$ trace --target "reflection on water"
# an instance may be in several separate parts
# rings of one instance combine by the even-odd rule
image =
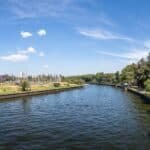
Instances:
[[[23,97],[22,100],[22,104],[24,112],[26,113],[30,112],[30,101],[27,97]]]
[[[146,104],[142,99],[130,93],[122,91],[118,89],[106,86],[100,86],[90,85],[82,89],[78,89],[71,91],[64,92],[56,94],[33,97],[29,97],[8,101],[0,101],[0,149],[51,149],[53,150],[58,149],[62,150],[79,149],[83,150],[94,149],[104,149],[108,150],[113,149],[135,149],[144,150],[149,149],[150,145],[150,105]]]

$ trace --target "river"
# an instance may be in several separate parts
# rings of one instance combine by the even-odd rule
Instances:
[[[29,97],[11,100],[0,101],[0,149],[21,150],[38,150],[42,149],[59,150],[96,150],[127,149],[148,150],[150,146],[150,105],[145,103],[141,98],[128,92],[125,92],[120,89],[107,86],[88,85],[82,88],[55,94]]]

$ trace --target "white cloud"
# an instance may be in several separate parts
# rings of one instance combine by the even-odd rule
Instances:
[[[66,20],[73,23],[74,22],[76,24],[80,22],[88,22],[96,24],[103,24],[111,26],[114,26],[114,23],[104,11],[100,9],[97,9],[97,5],[98,5],[102,2],[95,2],[98,0],[83,0],[82,5],[81,7],[81,0],[9,0],[9,8],[6,8],[13,14],[15,18],[20,19],[30,18],[32,19],[36,18],[49,17],[54,17],[60,19],[58,20],[62,19],[63,21]],[[86,7],[83,6],[87,6],[85,5],[90,6],[97,11],[92,12]]]
[[[14,54],[12,54],[4,56],[0,56],[0,60],[13,62],[17,62],[26,61],[29,57],[30,54],[35,54],[36,52],[36,51],[33,47],[29,47],[25,50],[19,51]]]
[[[32,47],[29,47],[25,50],[20,51],[17,53],[28,54],[33,53],[34,55],[37,51]]]
[[[43,68],[48,69],[50,67],[47,65],[43,65]]]
[[[108,31],[100,29],[91,29],[93,30],[85,29],[78,29],[78,31],[81,35],[96,39],[103,40],[122,40],[129,41],[133,41],[133,39],[125,36],[110,32],[111,31]]]
[[[29,47],[27,50],[28,53],[36,53],[36,51],[33,47]]]
[[[21,31],[20,33],[22,37],[23,38],[27,38],[32,36],[32,33],[28,32]]]
[[[145,58],[149,55],[148,54],[150,51],[146,50],[140,50],[134,49],[132,50],[131,50],[127,52],[120,54],[108,52],[102,51],[97,51],[98,54],[109,55],[109,56],[118,57],[120,58],[132,60],[136,62],[137,61],[141,59],[141,58]]]
[[[72,0],[29,0],[9,0],[10,5],[13,12],[16,16],[22,19],[25,18],[32,18],[52,16],[57,16],[61,15],[64,11],[65,9]]]
[[[28,59],[28,56],[24,54],[10,54],[12,55],[4,56],[0,57],[0,60],[8,61],[15,62],[19,62],[24,61]]]
[[[41,29],[36,33],[40,36],[45,36],[47,33],[45,29]]]
[[[39,55],[40,57],[44,57],[45,56],[44,52],[40,52]]]

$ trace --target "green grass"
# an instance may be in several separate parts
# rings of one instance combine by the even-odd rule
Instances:
[[[31,91],[38,91],[51,90],[60,89],[69,88],[76,87],[80,87],[80,85],[74,84],[65,83],[61,83],[60,86],[56,87],[55,87],[53,83],[49,83],[41,85],[39,84],[32,84],[31,86],[31,90],[28,90]],[[14,94],[18,93],[22,93],[23,91],[21,91],[21,87],[20,87],[16,85],[7,84],[4,84],[0,85],[0,95]],[[24,91],[26,92],[28,92],[28,91]]]

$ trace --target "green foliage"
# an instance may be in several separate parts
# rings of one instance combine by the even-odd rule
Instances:
[[[84,84],[84,81],[81,79],[72,79],[68,81],[70,82],[68,83],[75,84],[80,84],[78,85]]]
[[[115,82],[115,74],[113,73],[106,73],[108,74],[101,73],[97,73],[95,76],[97,83],[102,84],[114,84]]]
[[[84,81],[81,79],[77,79],[71,82],[74,84],[80,84],[78,85],[84,84]]]
[[[138,86],[139,88],[143,88],[145,87],[148,91],[149,89],[149,80],[147,79],[150,79],[150,52],[146,60],[142,59],[136,64],[127,65],[121,72],[117,71],[116,73],[104,73],[102,72],[94,74],[78,76],[67,77],[63,79],[66,81],[72,83],[80,84],[83,82],[88,83],[105,84],[113,84],[120,85],[127,82],[129,85],[134,86]],[[146,84],[145,82],[146,80]]]
[[[115,74],[115,82],[118,83],[120,82],[120,75],[118,70]]]
[[[132,64],[127,66],[122,70],[121,75],[121,80],[123,83],[126,82],[130,84],[131,85],[135,85],[141,88],[144,88],[144,82],[148,79],[150,78],[150,52],[146,60],[145,59],[141,59],[137,64]]]
[[[150,92],[150,79],[148,79],[144,82],[145,90]]]
[[[130,83],[134,83],[135,71],[135,64],[132,64],[127,66],[122,70],[121,75],[121,80],[122,82],[126,82],[132,84]]]
[[[91,74],[89,74],[87,75],[75,76],[65,77],[63,81],[68,82],[74,84],[84,84],[85,82],[88,83],[92,83],[95,77],[95,75]]]
[[[136,68],[135,71],[135,79],[136,81],[138,86],[142,88],[144,88],[144,83],[150,76],[150,67],[148,62],[143,59],[141,59],[138,63]]]
[[[82,75],[81,78],[84,82],[89,83],[93,82],[94,78],[94,75],[88,74],[90,75]]]
[[[20,82],[20,86],[22,91],[26,91],[30,90],[30,84],[27,80],[23,80]]]
[[[60,83],[53,83],[54,87],[60,87]]]
[[[99,82],[99,84],[103,82],[104,74],[105,73],[97,73],[95,77],[97,82],[98,84]]]

